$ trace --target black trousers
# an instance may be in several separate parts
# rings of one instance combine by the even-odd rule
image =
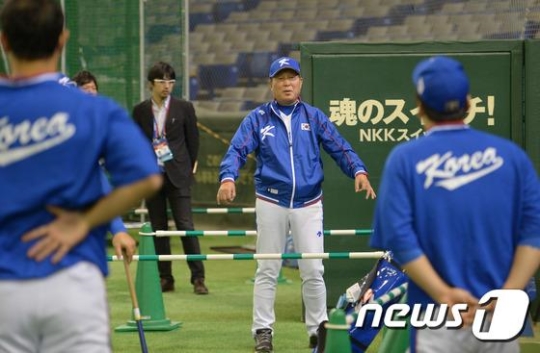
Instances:
[[[181,190],[173,185],[165,173],[164,176],[164,182],[162,187],[159,192],[145,201],[153,231],[162,230],[168,230],[167,202],[169,203],[172,214],[177,230],[194,230],[191,206],[191,199],[189,189],[185,190]],[[197,237],[180,237],[185,254],[201,254],[199,240]],[[154,237],[154,242],[156,254],[161,255],[171,255],[170,237]],[[195,279],[200,278],[205,278],[205,269],[202,261],[187,261],[191,274],[190,280],[193,285]],[[172,261],[158,261],[158,267],[160,278],[174,280],[172,273]]]

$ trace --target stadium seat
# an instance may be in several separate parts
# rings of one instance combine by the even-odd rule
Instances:
[[[214,97],[220,94],[224,98],[233,93],[225,87],[235,81],[246,88],[246,94],[255,85],[266,82],[270,59],[283,55],[299,55],[297,43],[311,41],[372,41],[381,42],[411,40],[477,40],[483,38],[533,38],[538,36],[540,19],[535,17],[534,7],[539,7],[537,0],[523,0],[519,2],[506,0],[286,0],[191,0],[190,13],[190,62],[194,67],[207,67],[199,70],[201,90],[210,90]],[[147,31],[149,38],[155,41],[150,48],[163,57],[167,55],[167,46],[178,45],[174,38],[159,33],[159,27]],[[236,66],[236,76],[225,70],[227,78],[209,78],[210,73],[217,74],[218,69],[207,69],[208,65],[218,67],[224,65]],[[155,26],[166,25],[161,20],[163,14],[154,11],[155,7],[146,15],[154,20]],[[245,99],[255,104],[262,102],[252,97],[242,98],[229,99]],[[527,8],[527,18],[523,17]]]
[[[267,84],[261,84],[259,85],[246,90],[244,95],[247,100],[251,101],[256,102],[259,104],[263,103],[270,100],[271,98],[271,92]]]
[[[209,52],[213,52],[217,54],[227,53],[228,54],[231,50],[232,43],[228,42],[214,42],[216,43],[212,43],[209,48]]]
[[[235,100],[240,100],[245,98],[246,87],[229,87],[223,89],[221,94],[221,98]]]
[[[243,3],[239,1],[218,1],[214,6],[213,10],[214,18],[216,22],[221,22],[225,20],[232,12],[237,11],[243,11],[244,7]]]
[[[229,31],[231,32],[223,31],[225,34],[223,41],[231,42],[232,43],[237,42],[241,42],[245,41],[248,34],[247,32],[240,32],[236,30],[234,31]],[[221,28],[218,29],[221,30]]]
[[[244,7],[245,10],[248,11],[255,8],[261,4],[262,2],[262,0],[242,0]]]
[[[268,69],[272,61],[278,58],[278,54],[273,52],[254,52],[250,53],[239,53],[236,64],[239,70],[239,76],[244,79],[247,85],[253,85],[268,77]]]
[[[190,13],[189,18],[189,30],[192,31],[200,24],[205,24],[214,23],[215,21],[213,16],[212,13]]]
[[[272,0],[270,1],[261,1],[257,7],[256,8],[257,11],[271,11],[277,8],[279,3],[279,0]]]
[[[313,41],[316,37],[317,33],[317,29],[307,28],[300,31],[294,32],[291,38],[292,42],[299,43],[305,41]]]
[[[210,97],[215,97],[215,90],[219,88],[232,87],[237,86],[239,75],[237,66],[233,64],[218,64],[214,65],[199,65],[199,80],[201,89],[204,89],[208,91]]]
[[[217,43],[221,43],[225,42],[225,36],[226,34],[227,33],[218,31],[217,26],[212,26],[215,28],[215,32],[206,34],[205,37],[205,41],[210,43],[213,44]]]
[[[426,16],[416,15],[411,15],[409,16],[408,16],[404,19],[403,24],[407,25],[410,27],[417,27],[425,24],[426,22]]]
[[[255,46],[255,41],[250,41],[245,40],[241,41],[237,41],[233,42],[230,49],[236,52],[250,52],[254,50]]]
[[[273,34],[268,38],[274,40],[280,43],[291,43],[292,41],[293,30],[282,28],[283,29],[278,32]]]
[[[329,19],[328,22],[327,30],[334,31],[346,31],[351,30],[354,24],[354,20],[352,19]]]
[[[467,22],[469,23],[460,23],[456,25],[455,32],[457,35],[467,40],[472,40],[481,39],[482,35],[479,31],[479,23],[471,22]]]
[[[246,37],[245,39],[250,41],[259,42],[266,41],[270,39],[271,32],[267,30],[264,30],[262,26],[261,27],[261,31],[255,32],[248,32]]]
[[[238,53],[237,53],[233,51],[229,51],[231,52],[217,53],[216,54],[215,60],[214,62],[215,64],[234,65],[236,64],[238,57]]]
[[[199,101],[194,101],[192,102],[196,111],[196,112],[205,111],[216,111],[219,109],[220,103],[219,101],[205,100],[197,100]]]
[[[243,101],[221,101],[219,107],[219,111],[228,112],[240,111],[245,110],[245,102]]]
[[[326,41],[335,40],[346,39],[350,39],[355,37],[355,33],[351,31],[319,31],[316,37],[316,41]]]
[[[313,20],[317,19],[318,13],[317,9],[311,9],[297,8],[294,14],[294,18],[297,20]]]
[[[190,12],[191,14],[200,13],[212,13],[213,3],[211,2],[196,1],[190,3]],[[169,11],[168,7],[165,11]]]
[[[273,36],[277,35],[281,32],[283,28],[283,24],[280,22],[264,22],[259,25],[259,31],[263,31],[267,33],[273,37]]]
[[[464,9],[465,3],[462,2],[456,3],[449,2],[444,4],[443,5],[440,12],[443,13],[449,14],[462,13]]]
[[[226,18],[225,23],[236,23],[248,21],[250,20],[250,13],[248,12],[231,12],[227,19]]]
[[[352,8],[344,7],[340,7],[339,12],[339,16],[336,17],[339,18],[350,18],[354,20],[355,20],[364,16],[364,8],[362,7],[356,7]]]

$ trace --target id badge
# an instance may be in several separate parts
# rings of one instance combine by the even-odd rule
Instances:
[[[154,150],[160,164],[168,161],[172,159],[173,155],[167,143],[166,139],[161,138],[163,139],[160,139],[154,140],[153,145]]]

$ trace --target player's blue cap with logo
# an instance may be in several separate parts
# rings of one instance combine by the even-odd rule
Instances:
[[[461,63],[454,59],[444,56],[434,56],[422,61],[415,67],[412,77],[418,97],[427,109],[428,115],[434,120],[454,120],[463,118],[467,110],[467,102],[469,91],[469,80]]]
[[[282,57],[277,59],[271,64],[269,72],[269,77],[272,78],[278,73],[283,70],[288,69],[295,71],[299,76],[300,74],[300,65],[295,59],[288,57]]]

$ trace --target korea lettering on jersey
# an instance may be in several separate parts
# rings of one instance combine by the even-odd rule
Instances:
[[[49,118],[45,117],[40,117],[33,122],[30,120],[24,120],[17,124],[11,124],[8,117],[4,117],[0,118],[0,166],[5,166],[24,159],[54,147],[62,143],[72,137],[77,130],[73,124],[68,123],[68,114],[64,112],[58,112]]]
[[[426,178],[424,184],[425,189],[429,188],[434,182],[435,179],[438,179],[435,185],[439,186],[451,191],[476,180],[498,169],[504,164],[504,160],[498,156],[495,148],[489,147],[482,151],[477,151],[471,154],[467,154],[457,157],[450,151],[443,154],[435,154],[417,163],[416,170],[418,174],[425,174]]]

